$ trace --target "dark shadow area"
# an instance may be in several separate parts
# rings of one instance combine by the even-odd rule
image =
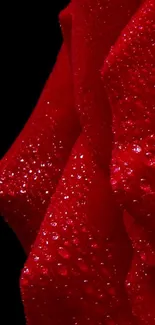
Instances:
[[[1,69],[2,67],[1,80],[2,87],[1,96],[1,113],[0,156],[2,157],[21,130],[27,120],[35,105],[54,64],[61,45],[62,39],[58,18],[59,13],[67,4],[69,0],[56,0],[58,1],[38,2],[36,6],[29,2],[15,2],[4,5],[2,12],[4,19],[3,30],[1,42]]]
[[[0,218],[0,257],[1,261],[0,274],[0,280],[1,284],[0,289],[0,296],[1,300],[0,309],[0,324],[18,324],[23,325],[25,324],[25,320],[23,306],[21,301],[19,285],[19,279],[20,273],[25,261],[26,257],[22,248],[15,235],[8,225],[4,222],[2,218]]]
[[[54,64],[62,42],[61,32],[58,20],[58,14],[67,4],[69,0],[42,2],[34,4],[31,2],[19,2],[5,3],[1,13],[4,19],[1,42],[1,83],[2,85],[0,119],[1,123],[0,132],[0,159],[5,154],[23,127],[36,104],[41,92]],[[24,252],[14,233],[0,216],[0,285],[0,297],[1,301],[0,308],[0,324],[3,325],[25,325],[25,320],[23,306],[21,300],[19,286],[19,281],[20,273],[26,259]]]

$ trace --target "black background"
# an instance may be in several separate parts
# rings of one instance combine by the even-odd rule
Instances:
[[[4,19],[1,31],[1,86],[1,105],[0,116],[1,122],[0,133],[0,156],[2,157],[20,132],[35,106],[46,80],[50,73],[55,62],[57,54],[60,48],[62,40],[58,19],[58,14],[67,4],[70,0],[52,0],[50,1],[38,1],[35,5],[26,1],[6,3],[1,13]],[[0,217],[0,297],[1,301],[0,308],[0,325],[25,324],[24,314],[20,296],[19,285],[19,276],[26,257],[15,235],[6,223]]]

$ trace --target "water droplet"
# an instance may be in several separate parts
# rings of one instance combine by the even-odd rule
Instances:
[[[132,285],[130,284],[132,283],[128,282],[125,284],[129,287]]]
[[[69,241],[65,241],[64,244],[66,246],[70,246],[70,242]]]
[[[59,255],[65,259],[69,259],[70,257],[70,255],[67,250],[62,247],[59,247],[58,251]]]
[[[46,275],[47,273],[48,275],[48,269],[44,267],[42,268],[41,269],[42,274]]]
[[[73,240],[73,244],[78,245],[79,243],[79,239],[78,238],[74,238]]]
[[[26,190],[20,190],[21,195],[22,194],[25,194],[26,192]]]
[[[54,228],[55,226],[56,228],[57,224],[56,222],[52,222],[51,224]]]
[[[47,254],[46,256],[46,260],[49,261],[50,261],[52,256]]]
[[[73,220],[72,219],[68,219],[67,222],[68,225],[72,225],[73,224]]]
[[[24,270],[24,274],[30,274],[30,272],[28,268],[25,268]]]
[[[63,264],[58,263],[58,273],[63,276],[67,276],[68,272],[67,267],[62,265]]]
[[[60,236],[59,235],[58,233],[53,233],[52,238],[54,240],[58,240]]]
[[[65,200],[69,199],[69,196],[67,195],[65,196],[64,197]]]
[[[83,272],[87,272],[88,271],[88,267],[82,258],[78,258],[77,264],[79,267]]]
[[[142,149],[139,145],[135,144],[133,146],[133,151],[137,153],[139,153],[143,150]]]
[[[92,243],[91,247],[95,249],[98,248],[98,244],[96,243]]]

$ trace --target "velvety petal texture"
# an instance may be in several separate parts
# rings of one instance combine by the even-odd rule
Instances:
[[[155,152],[155,0],[72,0],[66,9],[59,14],[64,42],[53,71],[35,110],[23,131],[1,163],[0,209],[18,236],[29,255],[21,275],[21,291],[28,325],[155,325]]]

